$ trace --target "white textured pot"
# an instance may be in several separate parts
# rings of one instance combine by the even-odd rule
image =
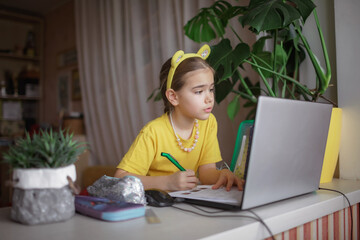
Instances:
[[[76,172],[75,165],[72,164],[68,166],[59,168],[21,169],[14,169],[13,174],[13,178],[14,188],[12,200],[11,218],[18,222],[31,225],[63,221],[72,217],[75,213],[74,198],[67,179],[69,176],[74,182],[76,179]]]

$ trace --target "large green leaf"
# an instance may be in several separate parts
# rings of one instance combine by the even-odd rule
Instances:
[[[220,81],[227,79],[233,76],[235,70],[239,67],[242,62],[250,56],[250,49],[248,45],[244,43],[240,43],[233,49],[230,43],[230,39],[224,39],[219,43],[211,47],[211,53],[208,60],[210,64],[216,72],[219,68],[223,68],[223,71],[221,73],[217,73]]]
[[[271,36],[264,36],[260,38],[253,44],[252,49],[252,53],[257,54],[255,53],[263,52],[264,50],[265,43],[267,39],[271,39]]]
[[[227,112],[230,119],[233,120],[236,115],[240,109],[239,95],[235,95],[234,99],[230,102],[227,108]]]
[[[287,26],[296,20],[301,19],[305,21],[315,7],[314,3],[310,0],[291,0],[287,1],[281,0],[252,0],[249,5],[248,11],[244,15],[239,17],[239,22],[244,26],[249,25],[254,32],[258,32],[272,30],[279,28],[282,28]]]
[[[290,2],[294,3],[297,9],[300,13],[301,17],[302,15],[302,19],[305,23],[306,20],[310,15],[316,7],[316,6],[313,2],[313,0],[291,0]]]
[[[223,101],[230,92],[231,92],[233,88],[233,84],[231,80],[230,79],[226,79],[226,80],[220,82],[215,85],[215,99],[217,103],[219,103]]]
[[[217,1],[211,6],[207,8],[202,8],[198,14],[187,22],[187,23],[184,27],[185,33],[188,37],[196,42],[208,42],[216,38],[221,38],[225,33],[225,29],[228,23],[229,19],[239,15],[245,11],[245,7],[237,6],[233,6],[229,3],[225,1]]]
[[[289,76],[293,76],[294,73],[296,68],[304,61],[306,56],[303,47],[299,44],[297,44],[296,40],[291,40],[284,43],[284,47],[285,51],[290,52],[291,47],[292,49],[286,67],[286,71]]]
[[[277,45],[276,48],[276,52],[275,52],[277,67],[281,67],[287,63],[287,53],[283,47],[283,45]]]

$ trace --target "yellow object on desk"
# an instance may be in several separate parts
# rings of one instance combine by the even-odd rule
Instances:
[[[321,176],[320,183],[324,183],[331,182],[333,178],[338,159],[340,144],[341,131],[342,121],[342,108],[333,108],[330,123],[327,142]]]

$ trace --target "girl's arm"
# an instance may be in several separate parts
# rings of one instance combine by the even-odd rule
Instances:
[[[218,170],[216,169],[216,165],[215,163],[211,163],[209,164],[201,165],[199,168],[199,179],[202,184],[209,185],[215,185],[211,188],[216,189],[217,189],[222,186],[226,186],[227,191],[229,191],[233,185],[237,186],[239,190],[243,190],[243,187],[244,181],[236,177],[231,171],[227,169]]]
[[[198,180],[193,170],[189,170],[181,172],[177,172],[173,174],[165,176],[144,176],[131,173],[126,171],[122,169],[117,169],[114,176],[115,177],[121,178],[125,176],[134,176],[139,178],[142,182],[144,189],[153,189],[151,188],[159,189],[167,191],[173,191],[186,190],[194,188],[197,184]]]

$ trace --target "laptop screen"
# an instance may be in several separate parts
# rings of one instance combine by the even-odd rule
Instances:
[[[249,157],[246,169],[246,178],[243,196],[242,209],[247,209],[307,193],[317,190],[319,185],[329,126],[332,108],[333,105],[268,97],[260,97],[257,108]]]

